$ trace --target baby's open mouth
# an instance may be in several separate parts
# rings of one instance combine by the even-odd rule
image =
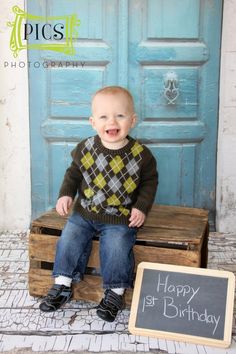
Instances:
[[[106,130],[106,133],[109,135],[114,136],[118,134],[119,130],[120,129],[110,129]]]

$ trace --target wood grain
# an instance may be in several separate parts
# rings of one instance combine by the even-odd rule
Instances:
[[[207,263],[208,225],[208,212],[202,209],[170,206],[154,205],[147,218],[145,225],[139,230],[134,248],[135,264],[135,271],[139,263],[144,262],[151,262],[196,267],[206,267]],[[44,269],[43,262],[50,263],[52,268],[55,257],[56,245],[67,218],[59,216],[54,209],[44,214],[40,217],[32,222],[29,240],[29,258],[30,262],[29,281],[30,293],[33,295],[45,295],[52,283],[51,271]],[[88,263],[88,268],[95,268],[96,270],[96,275],[86,275],[84,281],[74,287],[74,298],[95,301],[100,301],[102,292],[101,283],[101,279],[97,274],[99,274],[99,234],[98,239],[94,240],[91,254]]]

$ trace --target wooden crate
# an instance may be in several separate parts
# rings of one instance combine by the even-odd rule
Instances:
[[[147,218],[144,226],[139,230],[136,243],[134,247],[134,251],[136,267],[141,261],[181,265],[196,267],[207,267],[207,247],[209,230],[208,227],[208,212],[202,209],[170,206],[154,205]],[[32,222],[29,240],[29,257],[30,261],[29,276],[29,291],[31,296],[45,296],[53,281],[51,273],[55,255],[56,242],[60,236],[62,229],[66,221],[66,217],[59,216],[54,208]],[[93,240],[93,246],[91,255],[89,259],[87,271],[83,281],[73,286],[73,298],[99,302],[103,293],[101,277],[99,275],[99,243],[98,238]],[[126,290],[126,304],[130,305],[132,296],[132,290]]]

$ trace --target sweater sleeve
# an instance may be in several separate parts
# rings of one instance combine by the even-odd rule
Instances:
[[[138,209],[146,215],[151,208],[154,201],[157,189],[158,183],[158,174],[156,161],[154,157],[150,151],[147,148],[143,157],[143,163],[141,171],[141,178],[140,183],[138,188],[138,192],[137,199],[133,207]]]
[[[73,199],[74,199],[77,193],[79,187],[82,180],[82,174],[79,168],[78,162],[79,160],[79,155],[81,150],[80,148],[80,144],[78,144],[76,148],[71,152],[71,155],[73,159],[71,164],[69,168],[67,169],[60,189],[58,198],[62,197],[63,196],[69,196]]]

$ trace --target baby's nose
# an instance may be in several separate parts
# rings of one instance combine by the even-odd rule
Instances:
[[[113,122],[111,123],[116,122],[116,117],[114,116],[109,116],[109,121],[110,123]]]

